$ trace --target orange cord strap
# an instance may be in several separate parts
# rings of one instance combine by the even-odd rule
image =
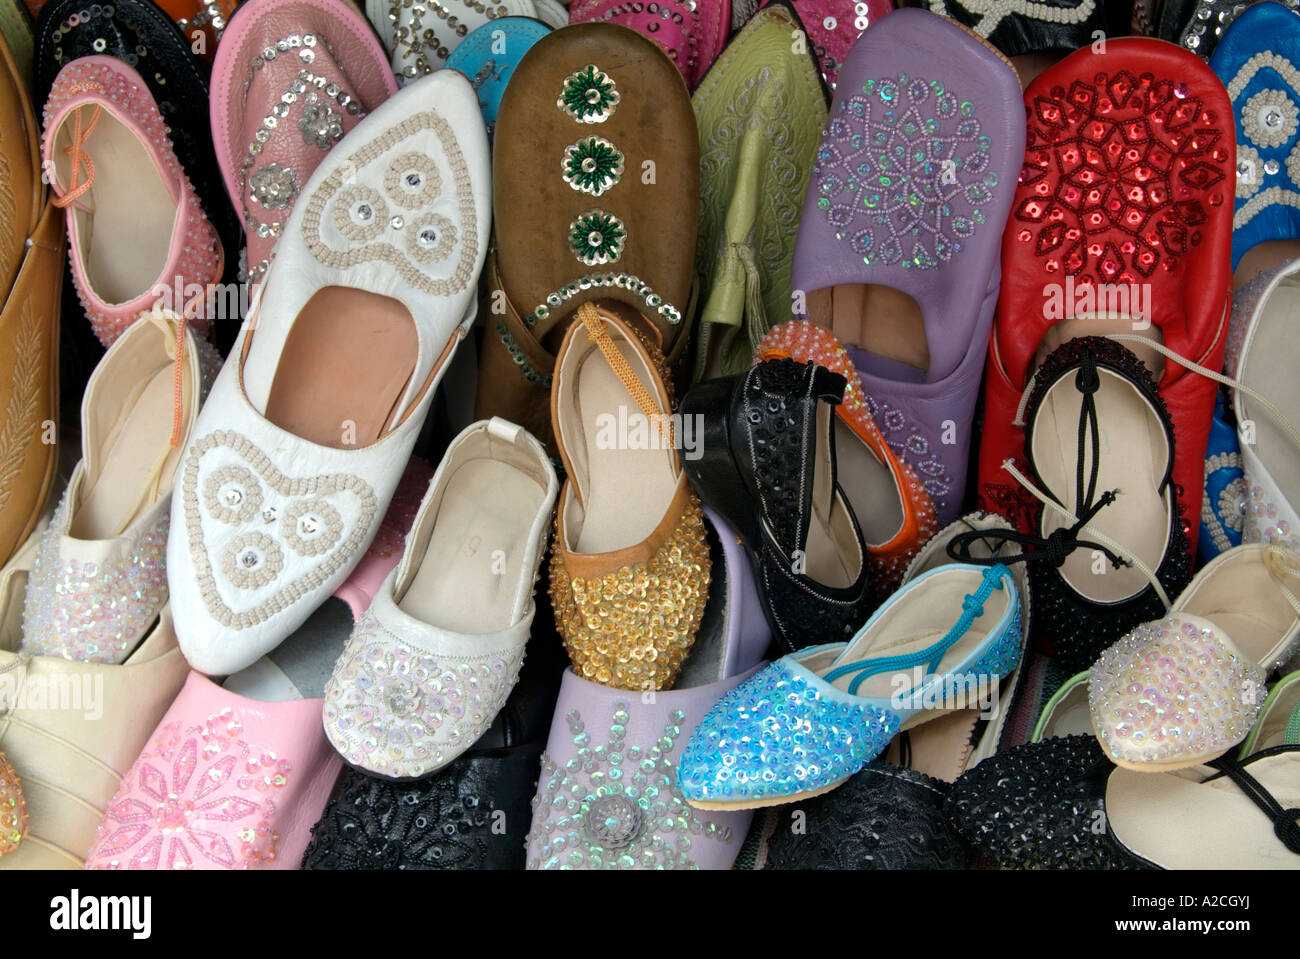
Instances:
[[[661,409],[657,400],[634,373],[624,356],[608,333],[607,324],[600,316],[596,308],[589,302],[579,307],[578,315],[587,330],[589,340],[595,342],[620,381],[649,421],[659,427],[661,434],[666,436],[670,443],[675,443],[671,418]]]
[[[83,127],[83,118],[84,108],[79,108],[73,113],[72,122],[71,144],[63,150],[64,154],[72,158],[72,185],[68,192],[54,197],[51,201],[55,207],[64,208],[73,203],[88,191],[93,184],[95,176],[94,163],[83,148],[96,127],[102,113],[102,107],[93,105],[90,121]],[[78,172],[83,166],[86,172],[86,180],[78,184]]]

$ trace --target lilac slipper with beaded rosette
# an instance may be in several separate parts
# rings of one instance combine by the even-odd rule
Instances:
[[[388,60],[365,19],[340,0],[251,0],[239,7],[218,48],[212,74],[211,125],[218,161],[228,193],[247,235],[245,275],[254,282],[265,272],[275,243],[299,195],[322,158],[359,120],[398,90]]]
[[[730,0],[660,0],[656,2],[629,2],[625,0],[573,0],[570,9],[570,23],[604,22],[615,23],[634,29],[655,41],[677,65],[689,88],[694,89],[726,44],[731,21]]]
[[[143,79],[125,63],[103,55],[73,60],[58,73],[44,109],[43,168],[54,193],[53,205],[66,209],[70,265],[77,294],[99,341],[108,347],[140,316],[162,300],[170,310],[185,311],[186,288],[203,288],[220,279],[224,266],[223,248],[172,148],[164,120]],[[207,318],[194,316],[195,332],[207,332]]]
[[[803,208],[792,274],[797,306],[802,295],[808,319],[833,330],[856,364],[871,417],[895,452],[913,469],[930,496],[941,524],[957,517],[962,505],[972,423],[998,290],[1001,228],[1009,213],[1024,146],[1024,115],[1017,76],[1002,56],[950,20],[919,10],[903,9],[880,21],[855,44],[844,66]]]
[[[1139,771],[1160,772],[1201,765],[1223,754],[1246,738],[1267,695],[1266,677],[1285,668],[1300,639],[1300,555],[1281,546],[1254,544],[1226,550],[1201,569],[1163,619],[1143,624],[1105,651],[1089,671],[1089,705],[1093,728],[1104,750],[1114,764]]]
[[[861,34],[895,8],[892,0],[775,0],[792,7],[806,31],[814,53],[820,63],[822,74],[829,87],[834,88],[838,82],[839,72],[851,48]],[[771,5],[773,0],[765,0],[763,6]]]
[[[321,699],[258,702],[230,692],[193,672],[123,781],[97,829],[97,838],[86,859],[86,869],[170,870],[175,869],[297,869],[310,838],[310,829],[321,814],[342,764],[328,746],[320,724]]]

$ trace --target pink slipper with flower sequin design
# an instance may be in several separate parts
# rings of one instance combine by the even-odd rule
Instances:
[[[124,62],[102,55],[73,60],[58,73],[44,110],[43,167],[55,195],[52,203],[66,209],[70,262],[75,288],[97,337],[107,348],[142,314],[159,303],[180,314],[190,302],[206,303],[206,289],[224,273],[224,250],[175,154],[161,115],[142,78]],[[197,334],[207,334],[208,318],[196,314],[190,321]]]
[[[297,869],[310,838],[310,828],[319,819],[342,764],[327,744],[320,722],[322,699],[261,702],[233,694],[198,673],[193,673],[123,781],[98,827],[96,841],[86,860],[86,869],[162,870],[167,869]]]
[[[933,502],[911,468],[885,442],[868,411],[858,373],[844,345],[829,330],[806,321],[793,320],[772,328],[761,340],[756,351],[758,360],[783,356],[823,366],[845,377],[847,385],[842,403],[836,408],[837,422],[836,453],[840,482],[862,527],[871,573],[871,588],[882,600],[897,588],[910,561],[939,528]]]

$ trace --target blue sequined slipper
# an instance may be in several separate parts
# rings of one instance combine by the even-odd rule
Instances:
[[[701,809],[741,809],[777,805],[825,793],[838,786],[883,752],[896,733],[954,709],[964,708],[1018,665],[1021,648],[1021,607],[1013,576],[1005,566],[954,564],[937,568],[899,589],[849,642],[816,646],[785,656],[724,696],[705,717],[684,750],[678,771],[678,786],[689,804]]]

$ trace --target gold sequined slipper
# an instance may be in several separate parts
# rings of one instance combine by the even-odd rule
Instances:
[[[686,481],[676,445],[683,432],[671,416],[672,401],[662,356],[611,310],[584,303],[560,347],[551,397],[552,424],[567,476],[559,501],[551,566],[550,590],[558,628],[579,677],[623,689],[655,690],[670,689],[696,635],[707,598],[711,566],[700,503]]]

